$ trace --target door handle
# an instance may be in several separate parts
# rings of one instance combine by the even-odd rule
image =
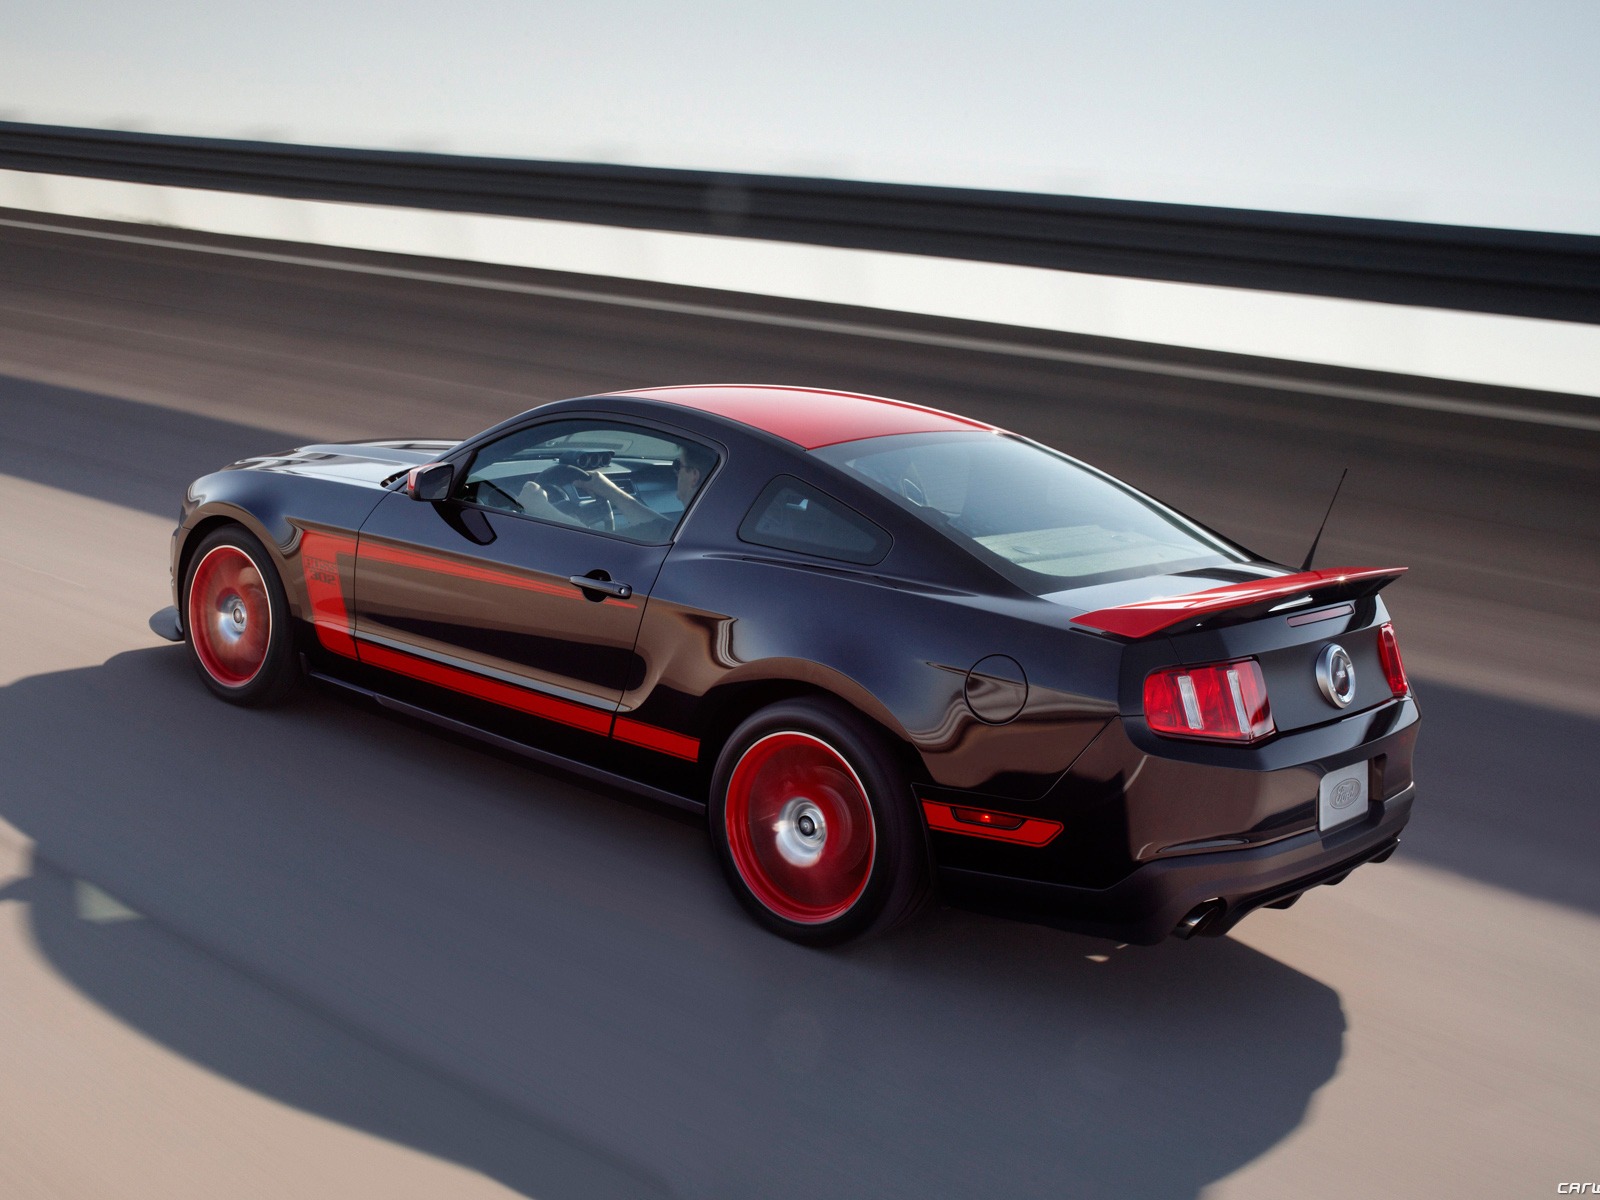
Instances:
[[[596,571],[586,575],[569,576],[569,582],[586,593],[597,592],[607,596],[625,600],[632,596],[634,590],[630,584],[610,580],[603,571]]]

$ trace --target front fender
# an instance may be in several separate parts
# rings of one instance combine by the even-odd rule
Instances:
[[[174,598],[181,615],[183,577],[193,549],[209,531],[224,524],[236,524],[248,530],[264,544],[282,581],[292,614],[300,622],[310,622],[310,606],[299,552],[305,529],[312,527],[352,539],[386,492],[373,486],[258,471],[228,469],[204,476],[190,484],[172,546],[171,567]]]

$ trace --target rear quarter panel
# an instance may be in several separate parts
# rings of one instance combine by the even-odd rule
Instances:
[[[1041,797],[1115,713],[1116,650],[1071,630],[1041,625],[1022,610],[1033,605],[986,596],[932,590],[912,582],[823,566],[748,546],[747,552],[676,551],[668,557],[644,616],[638,646],[643,675],[623,696],[623,711],[637,709],[640,719],[687,731],[716,745],[719,696],[771,694],[770,686],[791,683],[837,696],[911,747],[925,782],[1024,800]],[[1004,722],[981,719],[967,702],[969,689],[1016,701],[1021,710]],[[972,668],[990,656],[1005,656],[1021,666],[1026,686],[1002,673],[973,675]],[[733,724],[754,709],[737,701]]]

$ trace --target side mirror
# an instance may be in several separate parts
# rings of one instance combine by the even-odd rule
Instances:
[[[436,462],[413,468],[408,474],[405,492],[413,500],[434,502],[446,500],[453,490],[454,466],[447,462]]]

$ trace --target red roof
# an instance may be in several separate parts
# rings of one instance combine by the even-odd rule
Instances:
[[[612,394],[638,397],[676,404],[732,419],[789,440],[808,450],[869,437],[924,432],[993,431],[990,425],[926,407],[890,399],[818,389],[756,385],[700,385],[630,390]]]

